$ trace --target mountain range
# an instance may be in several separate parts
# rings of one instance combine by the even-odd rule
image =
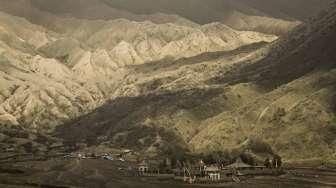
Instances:
[[[335,5],[313,1],[294,1],[293,5],[309,7],[310,13],[330,7],[309,20],[306,12],[293,11],[286,3],[277,3],[277,10],[263,0],[247,1],[207,1],[206,6],[203,1],[171,1],[168,6],[166,1],[153,2],[148,0],[140,6],[137,1],[79,0],[44,1],[40,0],[1,0],[0,6],[0,122],[4,127],[18,128],[41,134],[49,134],[65,140],[86,143],[89,147],[130,148],[151,155],[182,150],[197,153],[222,150],[233,151],[250,146],[255,152],[259,152],[261,143],[266,143],[288,160],[297,160],[335,155],[336,117],[335,85],[336,79],[334,46],[336,20]],[[20,144],[23,138],[18,140],[7,136],[4,132],[0,137],[4,142]],[[37,137],[23,141],[42,144]]]

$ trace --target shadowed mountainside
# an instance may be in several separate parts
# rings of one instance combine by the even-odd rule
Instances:
[[[226,150],[232,151],[240,147],[249,140],[257,138],[269,144],[278,152],[288,160],[308,159],[318,157],[329,157],[335,155],[335,106],[336,84],[334,44],[336,19],[334,5],[328,10],[321,14],[308,25],[299,27],[284,38],[269,47],[265,47],[251,53],[232,54],[232,56],[218,56],[211,60],[205,58],[203,62],[195,64],[187,64],[173,71],[166,68],[167,72],[161,72],[160,68],[153,68],[154,72],[140,72],[140,74],[156,75],[149,88],[155,89],[148,95],[144,95],[139,98],[119,99],[112,100],[103,107],[83,118],[64,126],[65,130],[70,127],[76,130],[98,130],[103,127],[102,135],[107,135],[109,144],[115,145],[112,138],[123,137],[127,140],[134,137],[132,144],[137,143],[140,148],[149,149],[141,145],[143,137],[135,137],[131,133],[141,127],[160,127],[173,132],[183,140],[183,144],[195,152]],[[124,106],[128,115],[119,117],[110,109],[123,109]],[[182,88],[189,88],[193,86],[198,92],[180,92]],[[160,91],[169,91],[169,97],[162,97]],[[117,132],[105,130],[120,130],[124,130],[120,136]],[[150,150],[154,151],[153,147],[159,150],[158,145],[151,145]],[[144,101],[133,106],[134,100]],[[207,91],[218,91],[213,95]],[[142,84],[144,79],[135,81]],[[165,140],[163,136],[159,136],[161,140]],[[197,93],[203,93],[200,97]]]
[[[134,81],[130,80],[127,83],[127,77],[133,72],[128,66],[139,65],[168,59],[172,60],[191,57],[204,53],[220,51],[230,51],[243,46],[264,41],[269,42],[275,40],[277,36],[247,31],[237,31],[220,23],[216,23],[199,26],[183,26],[171,23],[157,24],[148,21],[142,22],[136,22],[125,19],[120,19],[107,21],[99,20],[84,20],[72,18],[64,18],[53,15],[53,26],[35,25],[23,18],[14,16],[4,13],[0,13],[0,60],[2,64],[0,82],[1,86],[0,95],[0,121],[5,124],[22,125],[39,130],[49,130],[65,121],[86,113],[99,106],[109,99],[121,96],[137,95],[139,91],[128,91],[123,88],[131,87]],[[134,79],[142,79],[141,75],[139,77]]]
[[[335,14],[334,5],[305,24],[298,27],[274,43],[278,36],[251,31],[239,31],[219,22],[201,25],[180,16],[159,13],[142,15],[114,8],[102,1],[80,0],[78,5],[73,1],[65,0],[51,11],[44,7],[48,1],[3,0],[0,9],[8,13],[0,13],[0,118],[1,124],[37,132],[52,132],[56,129],[55,135],[66,141],[86,143],[93,147],[100,146],[110,148],[133,148],[150,155],[173,152],[174,148],[197,153],[221,150],[236,151],[249,146],[255,140],[261,140],[289,160],[332,156],[335,152],[335,56],[333,52],[335,36]],[[298,23],[274,18],[241,2],[230,1],[229,12],[228,20],[220,20],[243,30],[258,30],[268,33],[285,34]],[[7,135],[3,140],[22,145],[22,140],[11,141]],[[27,136],[34,137],[34,133]]]

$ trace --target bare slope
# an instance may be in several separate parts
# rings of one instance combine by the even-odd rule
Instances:
[[[198,55],[203,53],[224,50],[228,51],[252,43],[264,41],[270,42],[277,38],[276,36],[252,32],[237,31],[219,23],[202,26],[182,26],[171,23],[157,24],[149,21],[143,22],[138,22],[122,19],[108,21],[98,20],[86,20],[71,18],[64,18],[51,15],[53,26],[39,25],[32,24],[25,19],[0,12],[0,31],[1,72],[1,118],[1,122],[7,124],[22,125],[39,130],[49,130],[58,124],[88,112],[111,98],[115,98],[120,96],[137,95],[138,91],[124,93],[122,88],[127,87],[126,79],[130,72],[129,66],[143,64],[164,59],[176,59]],[[131,79],[140,79],[140,77]]]
[[[134,67],[133,73],[119,92],[124,93],[137,91],[143,95],[130,98],[125,97],[112,100],[103,107],[88,115],[62,127],[59,131],[60,135],[65,136],[69,128],[81,138],[96,144],[104,143],[112,147],[131,147],[153,152],[163,151],[172,144],[197,152],[224,150],[234,151],[240,148],[250,140],[259,139],[269,144],[287,160],[293,160],[313,158],[329,158],[335,155],[335,102],[336,88],[334,43],[335,39],[335,10],[332,6],[328,11],[316,18],[308,25],[299,27],[285,38],[269,47],[265,47],[255,51],[255,45],[227,53],[208,53],[192,58],[186,58],[179,60],[175,63],[168,63],[169,66],[156,66],[152,64]],[[142,134],[139,130],[151,129],[151,134]],[[168,132],[175,136],[175,140],[165,135]],[[100,135],[104,136],[104,140],[95,139]]]

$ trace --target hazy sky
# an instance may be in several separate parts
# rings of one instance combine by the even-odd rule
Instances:
[[[216,17],[217,12],[223,12],[235,9],[251,13],[255,13],[255,10],[275,16],[282,17],[287,16],[299,19],[303,19],[310,16],[314,13],[327,5],[330,0],[102,0],[108,2],[115,7],[118,7],[129,10],[133,12],[143,13],[147,13],[159,11],[177,13],[186,15],[190,17],[197,17],[197,14],[204,17]]]
[[[104,5],[105,6],[109,6],[119,10],[125,10],[137,14],[148,14],[160,12],[164,13],[177,14],[198,23],[207,23],[221,20],[233,11],[239,11],[248,14],[264,15],[286,19],[298,19],[302,20],[313,15],[327,5],[330,0],[21,0],[29,2],[43,10],[55,13],[66,13],[72,16],[90,18],[93,12],[89,12],[91,7]],[[17,0],[0,0],[0,5],[5,2],[15,1]],[[98,16],[104,17],[106,15],[102,14]],[[109,13],[108,18],[114,13]]]

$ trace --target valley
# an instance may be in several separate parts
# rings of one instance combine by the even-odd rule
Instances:
[[[133,187],[138,186],[153,187],[199,187],[170,181],[164,182],[138,177],[126,177],[116,169],[147,159],[159,160],[182,157],[189,158],[209,156],[232,160],[246,155],[261,163],[267,158],[280,155],[284,162],[287,174],[279,176],[255,177],[239,183],[219,185],[225,187],[271,187],[313,187],[334,187],[334,165],[336,161],[336,48],[336,3],[328,0],[319,3],[314,0],[303,1],[297,0],[290,7],[288,1],[281,2],[257,0],[250,1],[212,0],[206,4],[198,0],[192,1],[185,0],[168,2],[161,0],[154,4],[151,0],[143,0],[142,4],[129,0],[122,2],[118,0],[62,0],[56,3],[45,0],[1,0],[0,6],[0,164],[0,186],[13,187],[64,187]],[[125,163],[114,161],[63,159],[66,155],[78,152],[89,153],[121,152],[126,150],[134,151],[136,155]],[[317,168],[327,163],[331,175],[325,175]],[[301,174],[320,174],[315,181],[310,181]],[[289,166],[303,162],[303,167],[313,167],[309,170]],[[295,10],[304,5],[312,14]]]
[[[79,160],[75,159],[71,160],[61,159],[63,158],[55,159],[56,158],[44,161],[34,161],[22,163],[22,162],[17,163],[13,166],[6,165],[1,167],[0,172],[0,185],[4,187],[25,187],[30,188],[43,186],[44,187],[59,188],[82,187],[148,187],[152,188],[161,187],[193,188],[210,187],[232,187],[236,188],[247,187],[260,187],[264,188],[276,186],[282,188],[288,187],[293,188],[297,187],[304,188],[316,187],[321,188],[326,188],[335,187],[333,180],[336,174],[334,170],[314,169],[288,169],[288,174],[277,177],[270,177],[266,176],[253,178],[253,177],[248,178],[240,183],[229,182],[220,184],[192,185],[168,178],[157,179],[152,177],[135,177],[127,175],[127,170],[117,170],[120,169],[127,169],[128,164],[120,162],[88,159],[84,160]]]

